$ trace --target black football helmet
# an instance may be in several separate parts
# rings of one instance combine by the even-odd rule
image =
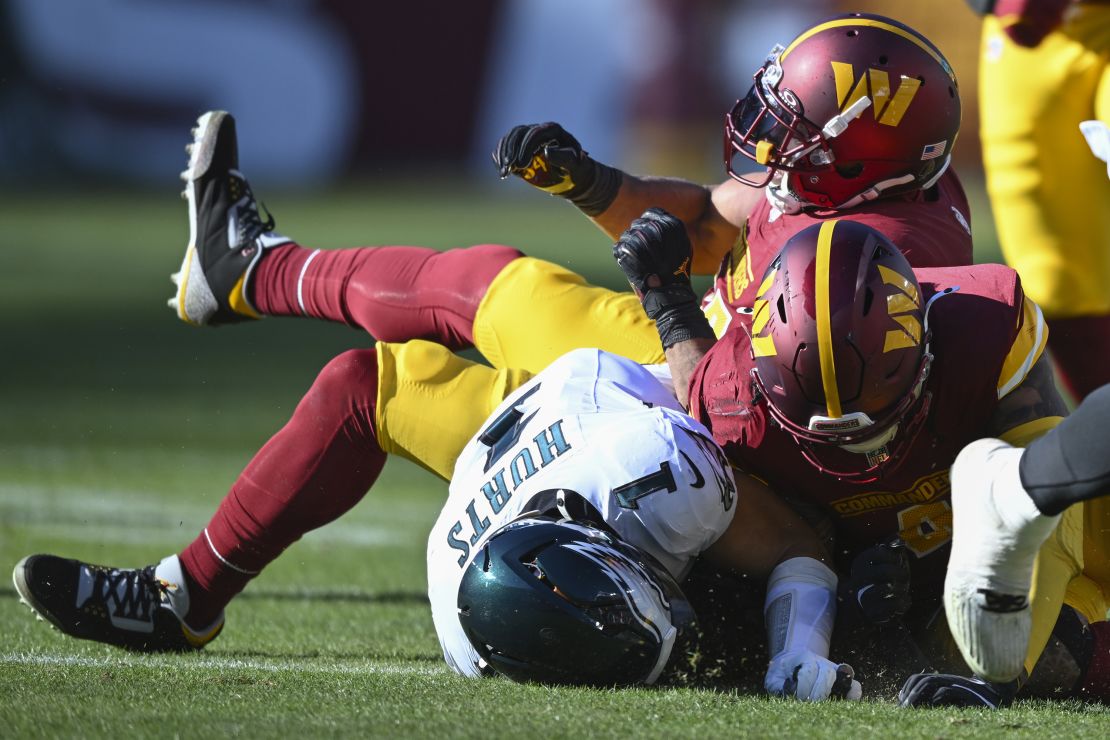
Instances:
[[[464,574],[458,593],[459,619],[465,634],[481,657],[495,671],[515,681],[609,686],[654,683],[681,652],[676,646],[692,633],[696,617],[676,581],[650,556],[623,542],[612,533],[586,524],[542,518],[522,518],[507,525],[490,537]]]

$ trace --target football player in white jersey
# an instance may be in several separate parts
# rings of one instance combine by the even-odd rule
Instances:
[[[326,366],[290,420],[249,464],[202,533],[184,550],[144,569],[122,569],[44,554],[25,557],[12,574],[21,600],[65,634],[147,652],[200,649],[217,636],[224,624],[223,608],[246,584],[304,532],[333,520],[362,496],[377,476],[374,455],[401,454],[452,480],[450,497],[429,539],[428,567],[433,617],[448,663],[463,674],[476,675],[488,666],[512,678],[607,684],[653,682],[672,658],[685,618],[677,581],[701,553],[724,566],[769,582],[766,606],[771,660],[763,683],[769,692],[809,700],[861,696],[850,670],[827,660],[838,582],[814,533],[755,479],[735,477],[705,429],[684,414],[670,388],[640,364],[595,350],[576,350],[534,377],[474,364],[431,342],[415,342],[345,352]],[[491,576],[494,562],[505,562],[505,546],[522,536],[553,531],[560,529],[543,559],[533,549],[530,564],[566,610],[577,610],[574,622],[544,622],[525,592]],[[437,424],[441,442],[433,451],[382,445],[377,430],[391,426],[390,439],[403,441],[405,425]],[[605,663],[581,661],[561,673],[544,663],[542,649],[569,642],[585,645]],[[380,364],[387,382],[396,375],[409,378],[382,408],[373,382]],[[587,599],[551,568],[563,556],[577,558],[573,582],[594,585]],[[582,525],[534,522],[536,515],[581,519]],[[586,623],[594,643],[567,632]],[[497,650],[507,636],[517,641],[512,650]],[[511,621],[488,623],[492,610]],[[487,416],[490,398],[505,399]],[[595,587],[604,581],[612,586],[605,595]]]
[[[567,354],[509,396],[458,457],[447,501],[428,539],[429,594],[435,626],[448,664],[461,674],[475,676],[494,668],[515,678],[596,683],[652,683],[674,655],[675,638],[686,622],[677,585],[702,552],[728,564],[744,525],[732,526],[737,500],[758,484],[745,478],[739,493],[730,466],[706,429],[681,411],[662,367],[649,368],[598,350],[578,350]],[[861,689],[848,670],[827,660],[835,603],[836,575],[815,558],[788,557],[773,568],[766,601],[772,660],[764,683],[769,692],[816,700],[834,693],[858,699]],[[506,585],[488,563],[507,548],[490,550],[489,541],[523,519],[533,530],[509,536],[535,540],[508,569],[517,571]],[[568,595],[592,564],[604,562],[611,573],[607,598],[627,618],[606,622],[606,608],[591,597]],[[571,538],[574,564],[555,574],[542,566],[539,546],[561,546],[550,540]],[[549,525],[536,540],[536,515],[588,524],[560,534]],[[605,662],[607,643],[619,643],[624,665],[617,671]],[[637,627],[642,628],[632,642],[648,654],[639,664],[622,652]],[[530,585],[554,595],[534,604],[520,593]],[[465,629],[461,620],[477,621],[485,600],[485,625]],[[488,618],[495,611],[514,613],[502,617],[499,627]],[[573,621],[597,625],[579,633]]]

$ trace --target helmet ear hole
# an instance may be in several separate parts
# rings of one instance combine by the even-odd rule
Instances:
[[[863,173],[864,167],[862,163],[858,162],[850,163],[835,164],[834,166],[838,174],[842,177],[848,179],[853,179],[858,177]]]

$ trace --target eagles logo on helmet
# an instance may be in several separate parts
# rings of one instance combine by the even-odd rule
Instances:
[[[931,187],[948,167],[962,114],[957,80],[947,60],[927,38],[902,23],[877,15],[854,13],[827,20],[805,31],[785,47],[776,45],[755,75],[752,88],[726,116],[724,142],[725,165],[731,177],[754,187],[768,186],[767,195],[780,210],[791,213],[807,208],[846,209],[874,198]],[[740,155],[768,168],[756,174],[742,174],[735,156]]]
[[[860,483],[870,482],[899,465],[900,453],[913,443],[928,413],[931,395],[924,389],[933,357],[929,352],[928,306],[922,307],[922,292],[910,267],[898,248],[879,232],[863,224],[844,220],[828,220],[803,230],[789,240],[769,266],[753,306],[751,347],[753,359],[752,382],[771,419],[798,442],[807,460],[823,472]],[[822,460],[834,445],[844,452],[867,455],[867,467],[845,472]]]

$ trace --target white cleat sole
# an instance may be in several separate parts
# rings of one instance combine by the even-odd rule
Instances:
[[[19,598],[19,602],[28,608],[34,616],[36,620],[50,625],[52,629],[60,631],[59,626],[50,619],[37,607],[23,576],[25,562],[32,556],[25,556],[16,565],[13,571],[13,583],[15,587]]]
[[[223,111],[212,111],[201,115],[193,131],[194,141],[185,148],[189,155],[188,168],[180,174],[186,185],[183,194],[188,203],[190,237],[180,270],[170,278],[177,287],[175,296],[168,301],[169,308],[173,308],[181,320],[194,326],[204,326],[217,311],[218,303],[201,269],[196,248],[197,238],[197,204],[196,179],[206,173],[211,163],[216,141],[215,134],[227,113]]]

